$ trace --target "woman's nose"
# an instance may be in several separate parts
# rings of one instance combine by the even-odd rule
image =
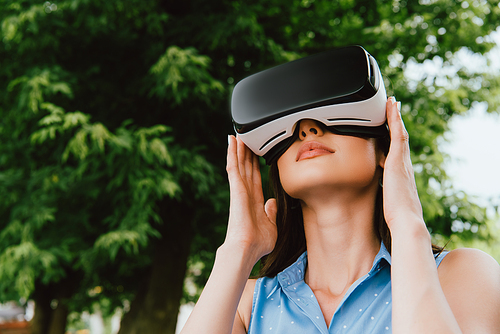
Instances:
[[[324,132],[322,128],[319,123],[313,120],[307,119],[305,120],[301,120],[299,126],[299,139],[304,140],[312,136],[316,136],[320,137],[323,136]]]

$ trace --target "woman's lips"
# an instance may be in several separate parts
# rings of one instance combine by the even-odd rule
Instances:
[[[328,154],[335,153],[335,151],[325,145],[315,141],[311,141],[309,142],[305,142],[300,148],[298,152],[296,157],[296,161],[299,161],[305,159],[311,158],[322,155]]]

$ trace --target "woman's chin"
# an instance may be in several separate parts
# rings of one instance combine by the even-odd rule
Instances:
[[[286,183],[282,183],[283,188],[288,195],[294,198],[304,200],[309,197],[318,197],[316,196],[326,197],[349,196],[350,193],[354,196],[358,196],[365,192],[372,192],[372,189],[376,188],[378,184],[373,175],[369,176],[359,175],[350,178],[342,177],[332,177],[331,173],[327,176],[317,172],[315,173],[307,171]]]

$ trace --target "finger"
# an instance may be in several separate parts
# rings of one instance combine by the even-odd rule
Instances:
[[[240,183],[241,178],[239,169],[237,153],[237,139],[233,136],[228,136],[228,149],[226,170],[228,175],[228,179],[231,192],[235,191],[239,191]]]
[[[236,140],[234,136],[230,135],[229,134],[228,139],[227,159],[226,168],[228,174],[236,170],[237,172],[238,168],[237,157]]]
[[[245,167],[245,175],[247,179],[248,184],[254,183],[253,182],[254,163],[254,159],[255,155],[243,142],[243,144],[245,151],[245,161],[244,159]]]
[[[272,198],[265,203],[265,212],[269,220],[274,224],[276,224],[277,206],[277,204],[276,199]]]
[[[246,149],[245,145],[241,139],[237,135],[236,139],[237,143],[237,150],[238,164],[239,170],[241,177],[245,179],[246,177],[245,158],[246,160]]]
[[[387,101],[386,106],[387,119],[391,136],[391,138],[401,137],[404,133],[404,126],[399,108],[400,104],[394,97],[390,97]]]
[[[386,106],[387,116],[391,141],[390,145],[390,149],[404,155],[409,157],[409,136],[407,131],[404,125],[400,111],[401,105],[394,97],[390,97],[387,102]]]
[[[257,155],[253,154],[252,168],[253,168],[252,174],[253,176],[254,184],[259,185],[257,184],[261,183],[260,172],[260,168],[259,159]]]
[[[254,154],[253,157],[253,168],[252,175],[254,187],[256,194],[257,203],[262,203],[259,205],[262,205],[264,198],[262,188],[262,182],[261,177],[259,160],[258,156]]]
[[[387,117],[391,139],[396,141],[403,142],[403,143],[408,142],[408,134],[404,125],[400,111],[401,105],[399,101],[398,103],[394,97],[390,97],[387,102],[386,107]]]

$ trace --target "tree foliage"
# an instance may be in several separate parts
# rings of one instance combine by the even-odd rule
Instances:
[[[173,332],[189,253],[188,281],[202,287],[213,262],[213,251],[222,240],[227,217],[228,192],[224,174],[226,135],[232,132],[227,104],[233,85],[242,78],[263,69],[307,55],[350,44],[361,44],[379,61],[389,92],[403,102],[402,113],[408,130],[418,186],[427,224],[435,236],[446,239],[454,233],[464,240],[489,237],[488,233],[475,233],[486,220],[485,209],[469,201],[468,195],[454,188],[442,165],[446,158],[439,149],[438,141],[448,129],[449,118],[465,113],[476,103],[487,103],[489,112],[500,112],[500,75],[486,71],[470,71],[458,56],[465,52],[480,58],[494,46],[487,36],[497,28],[500,16],[499,0],[456,1],[452,0],[389,1],[321,0],[212,1],[64,0],[59,2],[0,1],[0,116],[0,189],[3,196],[0,205],[0,300],[35,298],[39,306],[56,299],[70,311],[81,311],[104,299],[110,312],[126,300],[133,301],[129,318],[141,317],[143,332],[159,332],[146,324],[156,322]],[[136,312],[133,305],[152,305],[166,315]],[[160,292],[161,277],[177,277],[170,291]],[[420,70],[425,63],[441,69],[438,75]],[[469,227],[457,233],[451,229],[457,223]],[[196,289],[185,295],[186,300],[196,299]],[[50,307],[36,313],[49,318]],[[155,304],[158,300],[171,298],[171,304]],[[134,320],[123,320],[132,329]]]

